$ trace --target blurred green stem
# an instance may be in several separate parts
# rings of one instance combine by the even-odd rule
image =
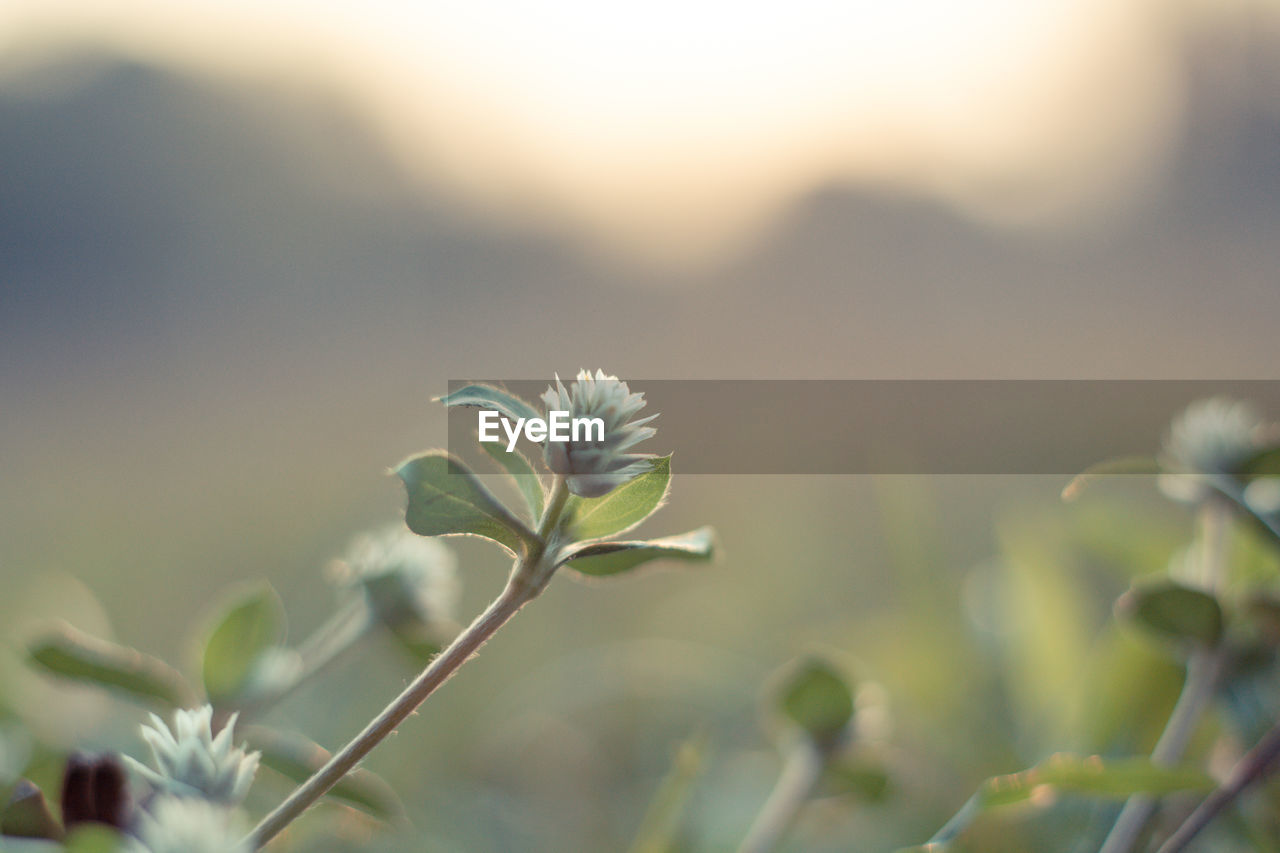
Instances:
[[[526,604],[538,596],[554,572],[556,551],[547,547],[567,500],[568,492],[562,477],[557,477],[538,531],[538,543],[516,560],[504,590],[415,680],[352,740],[260,822],[245,841],[252,850],[260,849],[324,795],[390,734],[469,659]]]
[[[1226,782],[1207,797],[1164,843],[1157,853],[1181,853],[1194,837],[1249,786],[1265,778],[1273,770],[1280,755],[1280,723],[1277,723],[1235,766]]]
[[[1169,719],[1151,755],[1152,764],[1170,767],[1181,760],[1202,714],[1209,704],[1216,689],[1223,665],[1222,649],[1201,647],[1192,652],[1188,659],[1184,685]],[[1224,579],[1231,506],[1216,496],[1207,500],[1202,508],[1200,517],[1201,575],[1197,580],[1208,591],[1219,589]],[[1146,827],[1156,808],[1156,799],[1148,795],[1134,795],[1126,803],[1098,853],[1129,853]]]
[[[778,781],[739,848],[737,853],[767,853],[775,848],[809,798],[822,775],[826,762],[826,756],[810,738],[801,738],[788,754]]]

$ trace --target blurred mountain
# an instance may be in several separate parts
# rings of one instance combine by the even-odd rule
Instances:
[[[19,372],[42,383],[85,361],[230,358],[265,359],[324,339],[384,362],[395,350],[354,342],[375,327],[379,341],[418,334],[441,372],[547,373],[590,361],[649,374],[768,376],[1267,376],[1264,342],[1280,300],[1273,273],[1280,258],[1280,108],[1268,75],[1220,73],[1226,48],[1207,45],[1189,59],[1190,101],[1185,143],[1167,182],[1098,229],[1032,235],[996,232],[929,202],[835,186],[817,189],[756,246],[722,270],[679,276],[601,263],[563,235],[486,219],[461,200],[412,188],[370,130],[333,94],[283,86],[253,90],[103,56],[71,56],[0,93],[0,352],[8,382]],[[1275,52],[1255,45],[1256,62],[1265,67]],[[648,330],[666,329],[660,352]]]

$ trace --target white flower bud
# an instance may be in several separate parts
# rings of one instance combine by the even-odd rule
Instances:
[[[216,738],[212,733],[212,706],[205,705],[197,709],[176,711],[172,730],[157,715],[151,714],[152,726],[142,725],[141,732],[151,751],[155,765],[154,770],[127,756],[128,765],[163,795],[203,799],[230,805],[240,803],[247,794],[259,764],[260,753],[247,753],[232,743],[236,715],[232,715]]]
[[[630,392],[627,384],[598,370],[595,375],[583,369],[567,390],[559,378],[541,397],[548,411],[568,411],[571,419],[600,418],[604,423],[603,440],[546,441],[544,458],[551,471],[564,477],[569,491],[578,496],[589,498],[600,497],[648,470],[652,454],[640,454],[629,452],[636,444],[653,436],[657,430],[647,426],[657,415],[631,420],[645,404],[643,394]]]
[[[1244,463],[1275,440],[1274,429],[1268,426],[1250,404],[1221,398],[1211,398],[1191,403],[1172,423],[1163,445],[1162,461],[1167,473],[1160,478],[1161,489],[1172,499],[1198,503],[1208,492],[1207,477],[1236,474]]]
[[[413,534],[402,525],[394,525],[377,532],[360,536],[353,540],[346,555],[335,567],[338,582],[350,589],[358,590],[373,617],[392,629],[409,628],[443,628],[451,625],[458,598],[455,556],[449,548],[438,540]]]
[[[204,800],[162,796],[152,802],[148,811],[141,814],[135,829],[137,835],[124,846],[123,853],[250,853],[251,848],[243,842],[246,830],[230,809]]]

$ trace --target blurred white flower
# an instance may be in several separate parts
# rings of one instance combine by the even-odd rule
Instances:
[[[401,525],[393,525],[373,533],[362,535],[353,540],[346,555],[334,566],[337,581],[350,589],[358,590],[373,617],[393,629],[422,627],[439,628],[451,625],[459,594],[456,573],[456,560],[452,551],[438,539],[418,536]]]
[[[550,470],[565,477],[568,490],[578,496],[590,498],[601,496],[647,471],[652,455],[629,452],[636,444],[653,436],[657,430],[645,425],[657,415],[634,420],[633,416],[646,404],[642,393],[631,393],[626,383],[599,370],[594,375],[583,369],[567,390],[557,375],[554,387],[549,387],[541,398],[549,411],[568,411],[571,418],[600,418],[604,424],[603,441],[546,442],[544,456]]]
[[[147,811],[140,814],[135,830],[136,836],[124,845],[122,853],[250,853],[251,847],[243,842],[246,832],[232,810],[205,800],[163,796],[155,799]]]
[[[1250,403],[1215,397],[1191,403],[1172,423],[1163,445],[1162,464],[1168,473],[1160,477],[1160,487],[1169,497],[1190,502],[1200,501],[1209,492],[1205,478],[1238,473],[1242,465],[1276,439],[1274,427],[1268,426]]]
[[[205,705],[197,709],[176,711],[172,730],[157,715],[151,714],[152,726],[142,725],[141,732],[151,751],[156,766],[154,770],[133,759],[126,757],[127,764],[162,794],[177,797],[199,798],[227,804],[236,804],[244,799],[256,773],[260,757],[258,752],[248,753],[231,742],[237,715],[233,715],[215,738],[212,733],[212,706]]]

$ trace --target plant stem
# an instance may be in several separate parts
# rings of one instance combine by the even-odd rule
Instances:
[[[1202,648],[1193,651],[1188,659],[1184,685],[1166,726],[1151,754],[1151,763],[1160,766],[1169,766],[1177,763],[1184,754],[1200,718],[1213,696],[1223,665],[1223,653],[1219,648]],[[1202,553],[1200,583],[1211,591],[1219,586],[1223,578],[1230,508],[1220,500],[1212,499],[1205,503],[1201,516]],[[1142,793],[1129,798],[1098,853],[1130,853],[1155,810],[1156,798]]]
[[[737,853],[767,853],[775,848],[808,799],[821,776],[826,761],[821,750],[807,737],[797,742],[788,755],[778,781],[740,847]]]
[[[527,603],[537,597],[554,571],[554,560],[548,560],[547,538],[555,528],[568,497],[563,479],[557,476],[550,501],[539,526],[538,543],[530,546],[528,553],[516,561],[504,590],[416,679],[351,741],[259,823],[246,840],[250,849],[258,850],[317,801],[389,735],[468,660]]]
[[[1266,777],[1280,757],[1280,723],[1277,723],[1235,766],[1226,782],[1210,794],[1160,847],[1158,853],[1178,853],[1227,806],[1250,785]]]

